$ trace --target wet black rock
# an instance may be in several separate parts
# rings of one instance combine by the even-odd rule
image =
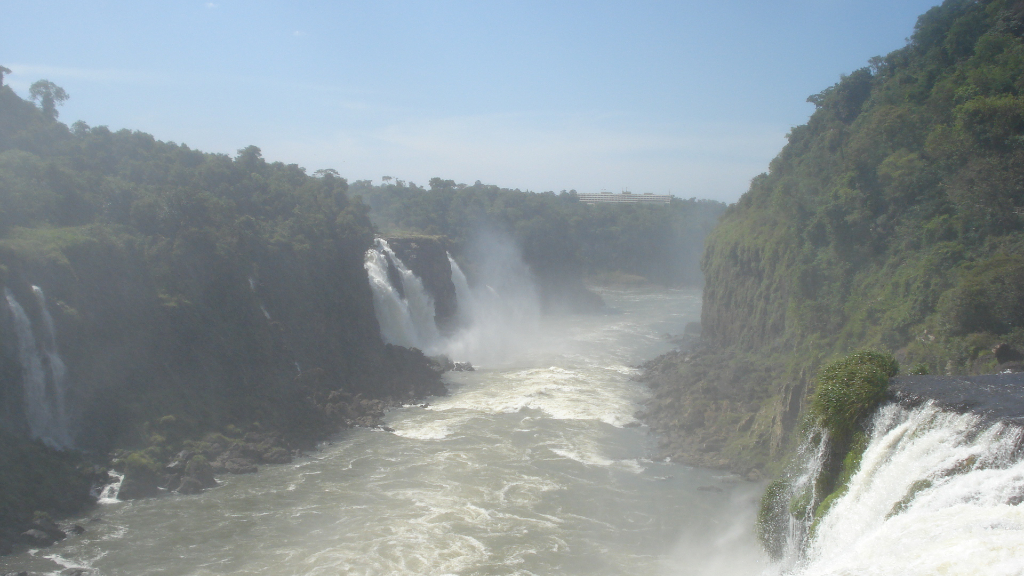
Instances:
[[[188,495],[201,493],[205,487],[196,479],[191,477],[184,477],[176,490],[179,493]]]
[[[261,455],[261,461],[268,464],[286,464],[292,461],[291,453],[287,449],[280,447],[273,447]]]
[[[971,376],[911,375],[894,377],[890,382],[890,394],[899,402],[908,406],[914,406],[932,399],[941,408],[961,413],[972,412],[989,421],[1003,421],[1019,425],[1024,423],[1024,373],[1008,373]]]
[[[192,456],[187,465],[185,471],[185,478],[195,480],[201,488],[209,488],[217,486],[217,482],[214,476],[213,468],[203,455]],[[179,492],[181,491],[179,486]]]
[[[184,473],[187,464],[194,454],[193,452],[187,450],[183,450],[178,454],[177,454],[171,463],[164,468],[165,471],[172,474],[180,474]]]
[[[442,354],[428,357],[431,369],[440,374],[449,371],[454,370],[456,365],[448,356]]]
[[[452,369],[454,371],[475,371],[475,369],[470,362],[455,362]]]
[[[1009,344],[1005,343],[1000,343],[992,349],[997,361],[1000,365],[1010,363],[1019,363],[1024,361],[1024,354]]]
[[[36,529],[30,529],[21,534],[22,542],[30,546],[43,547],[48,547],[55,543],[57,539],[52,537],[44,531]]]
[[[154,473],[142,470],[134,470],[130,469],[126,471],[116,496],[120,500],[130,500],[151,497],[158,495],[160,490],[161,478]]]
[[[233,474],[242,474],[255,473],[259,470],[254,460],[243,458],[231,458],[220,462],[221,467],[226,472]]]
[[[452,281],[452,269],[447,255],[445,238],[438,236],[392,236],[385,238],[397,257],[422,281],[424,287],[434,300],[435,306],[435,322],[442,328],[448,326],[457,313],[457,305],[455,287]],[[393,285],[400,287],[401,283],[392,281]]]

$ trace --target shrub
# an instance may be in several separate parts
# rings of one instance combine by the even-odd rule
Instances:
[[[875,351],[859,351],[825,366],[819,371],[817,388],[811,403],[812,412],[838,445],[854,431],[855,425],[870,413],[885,398],[889,378],[899,373],[899,364],[892,355]]]
[[[789,488],[783,480],[773,480],[767,487],[761,499],[756,522],[756,534],[765,551],[774,559],[781,558],[785,550],[790,499]]]

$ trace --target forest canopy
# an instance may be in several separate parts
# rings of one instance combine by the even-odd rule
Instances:
[[[427,189],[400,181],[374,185],[369,181],[354,181],[350,193],[360,196],[371,208],[370,217],[380,229],[393,233],[410,232],[446,236],[459,253],[482,227],[498,228],[510,234],[521,245],[526,262],[541,276],[570,272],[598,279],[622,273],[662,284],[699,286],[702,282],[699,266],[704,240],[725,208],[725,204],[710,200],[674,198],[668,205],[622,204],[588,204],[580,202],[574,191],[532,193],[486,185],[478,181],[470,186],[439,178],[432,178]]]

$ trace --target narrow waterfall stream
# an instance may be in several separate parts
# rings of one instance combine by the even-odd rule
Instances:
[[[13,321],[19,359],[22,367],[21,383],[24,397],[24,410],[31,436],[57,448],[66,448],[72,446],[70,427],[65,405],[67,380],[67,370],[58,352],[54,323],[48,309],[44,293],[38,286],[32,286],[33,294],[40,308],[42,319],[41,325],[33,326],[31,319],[9,290],[5,288],[5,296]]]
[[[764,565],[751,529],[760,486],[723,473],[652,460],[653,439],[633,418],[647,390],[632,379],[635,364],[672,348],[663,335],[680,333],[685,325],[699,316],[699,291],[604,291],[600,293],[611,309],[604,315],[539,318],[537,335],[500,364],[447,375],[451,395],[431,399],[429,406],[410,406],[389,412],[387,420],[394,433],[365,429],[346,430],[316,452],[287,465],[266,466],[256,475],[224,476],[222,486],[192,497],[169,493],[155,499],[127,502],[106,500],[91,517],[80,519],[87,531],[53,547],[17,557],[0,558],[0,573],[20,569],[54,574],[68,567],[87,567],[102,575],[345,574],[372,575],[514,575],[756,574]]]

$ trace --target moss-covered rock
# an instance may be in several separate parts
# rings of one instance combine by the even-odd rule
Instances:
[[[869,350],[856,352],[826,365],[819,371],[816,388],[811,401],[811,413],[821,426],[829,432],[834,443],[845,444],[857,425],[865,418],[885,399],[889,379],[899,373],[899,365],[893,355]]]
[[[789,518],[790,502],[789,486],[783,480],[773,480],[767,487],[761,498],[755,527],[757,538],[767,553],[774,559],[781,558],[785,550]]]

